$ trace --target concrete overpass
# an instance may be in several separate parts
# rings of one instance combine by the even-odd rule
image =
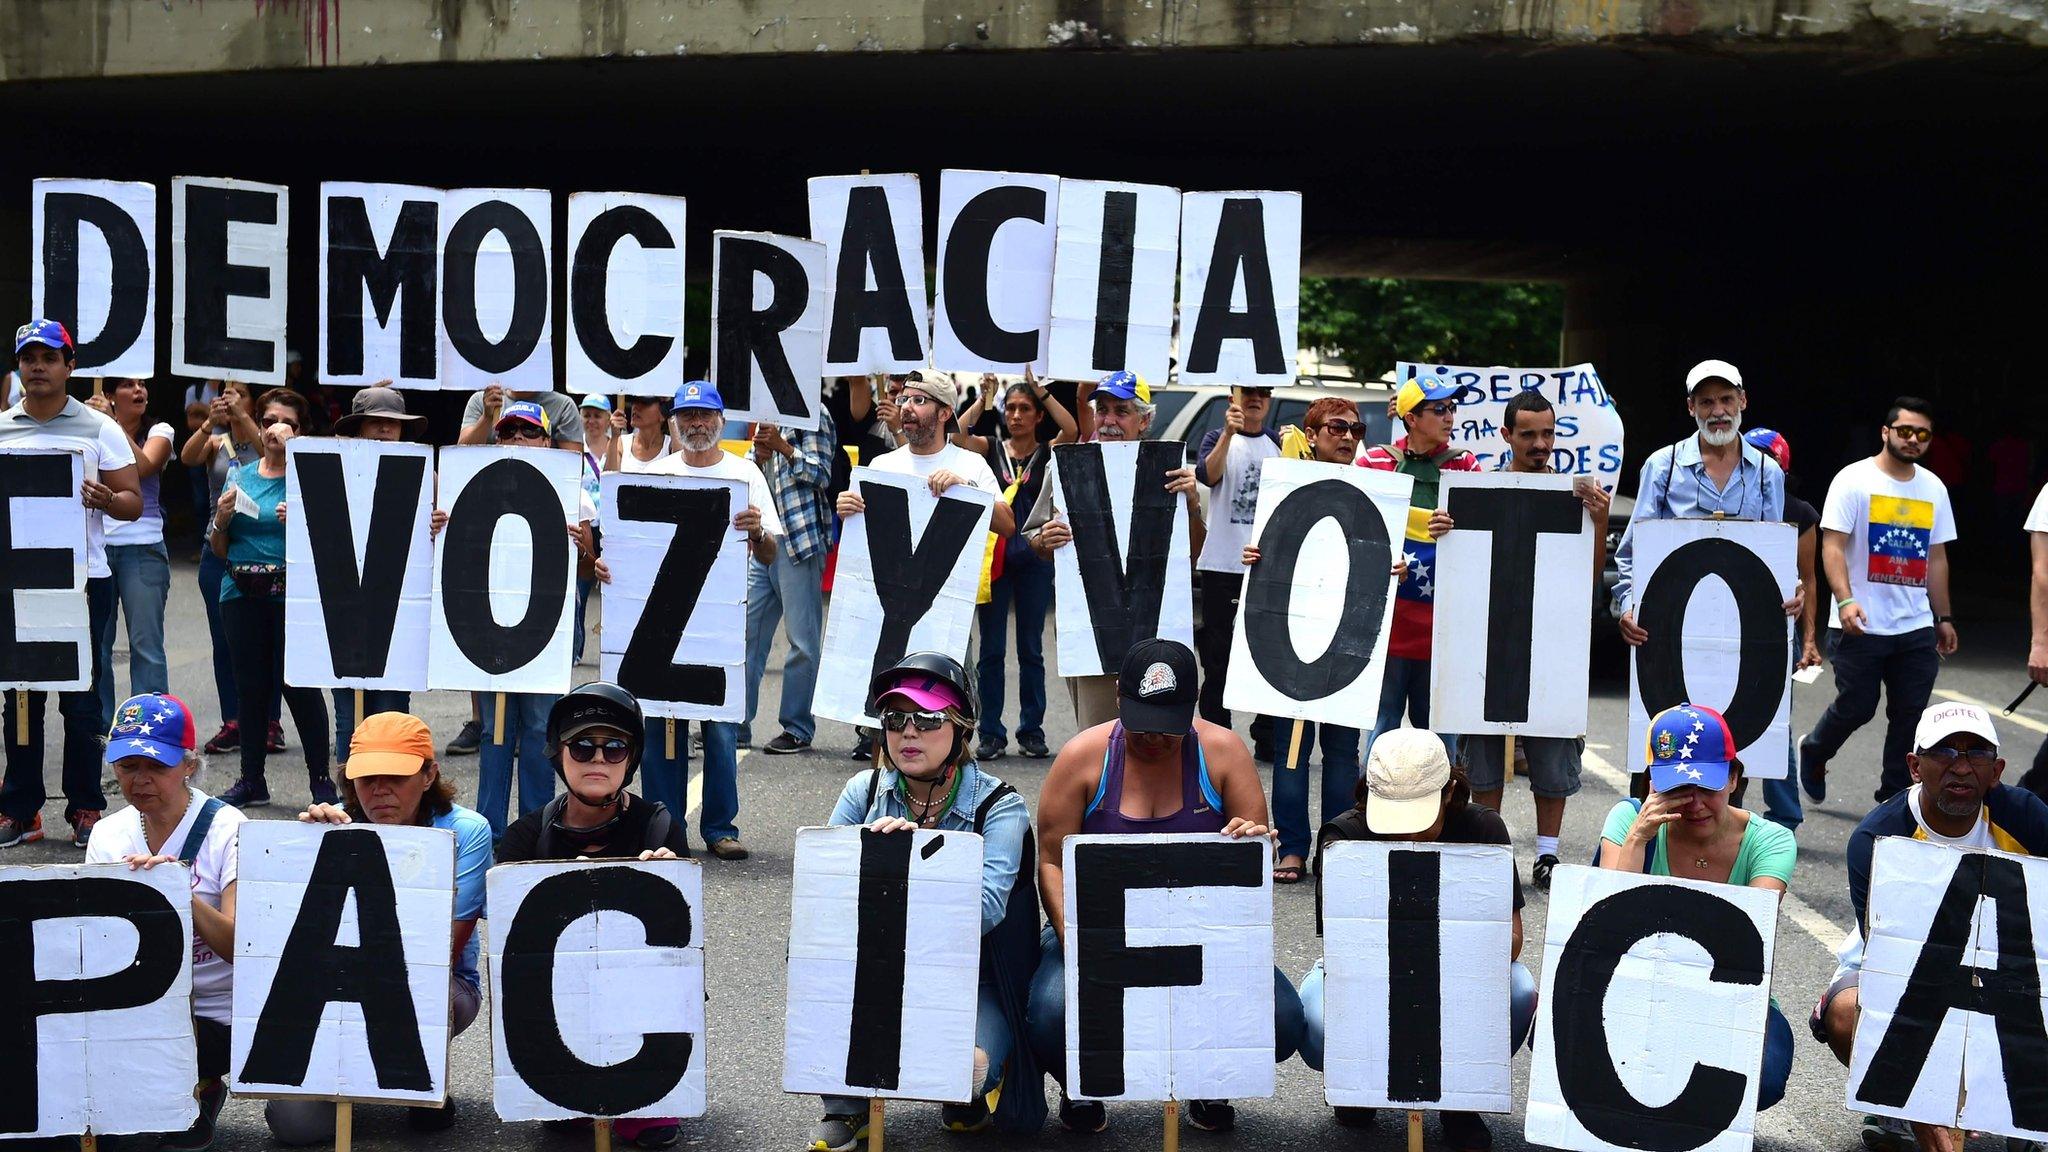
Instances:
[[[1896,392],[1930,393],[1979,448],[2008,428],[2042,442],[2044,400],[2035,382],[2048,176],[2048,4],[2040,0],[1163,0],[850,0],[788,4],[731,0],[0,0],[0,104],[17,133],[14,179],[0,186],[0,305],[25,309],[28,177],[48,174],[158,180],[189,172],[290,182],[298,196],[293,249],[315,252],[314,194],[322,178],[686,193],[700,276],[711,227],[805,229],[804,177],[839,172],[991,167],[1213,187],[1289,187],[1306,193],[1307,262],[1311,273],[1561,280],[1569,286],[1563,359],[1595,359],[1629,416],[1634,456],[1685,429],[1679,389],[1685,365],[1707,354],[1733,359],[1751,376],[1752,421],[1788,429],[1813,497],[1845,454],[1868,452],[1884,402]],[[303,261],[292,279],[294,342],[312,346],[315,269]],[[1965,515],[2005,534],[1985,491]]]

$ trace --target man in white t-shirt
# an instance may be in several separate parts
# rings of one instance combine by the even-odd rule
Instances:
[[[1907,759],[1916,722],[1927,705],[1943,657],[1955,652],[1958,638],[1951,618],[1946,544],[1957,536],[1948,494],[1940,478],[1918,465],[1934,435],[1928,402],[1902,396],[1894,401],[1880,430],[1881,451],[1840,471],[1830,485],[1821,517],[1823,574],[1839,607],[1842,635],[1832,663],[1838,695],[1799,746],[1800,780],[1815,801],[1825,798],[1827,765],[1851,734],[1875,716],[1880,688],[1886,696],[1887,726],[1880,781],[1874,796],[1880,803],[1911,786]]]
[[[1198,480],[1211,489],[1207,534],[1195,567],[1201,574],[1201,626],[1196,639],[1201,661],[1200,716],[1209,721],[1229,728],[1232,716],[1222,703],[1234,627],[1246,569],[1240,556],[1249,542],[1257,505],[1260,473],[1264,462],[1280,454],[1279,432],[1264,425],[1271,408],[1273,389],[1264,387],[1235,387],[1223,426],[1206,434],[1195,455]],[[1254,718],[1252,729],[1258,759],[1271,760],[1269,727],[1264,718]]]
[[[783,527],[763,472],[751,460],[726,452],[719,442],[725,419],[722,398],[713,383],[697,379],[683,384],[674,395],[671,424],[681,450],[654,461],[641,470],[648,473],[746,481],[749,505],[733,517],[733,526],[748,533],[752,558],[765,565],[774,561]],[[732,722],[703,721],[703,789],[699,821],[699,832],[710,854],[724,860],[743,860],[750,854],[739,838],[736,822],[740,807],[737,780],[737,747],[740,724]],[[648,718],[644,732],[641,774],[645,798],[661,801],[677,814],[686,811],[687,748],[680,744],[674,760],[665,755],[667,742],[662,720]]]
[[[180,861],[190,869],[192,938],[191,1000],[197,1055],[199,1117],[188,1133],[164,1138],[159,1146],[175,1150],[208,1148],[213,1138],[215,1122],[226,1095],[223,1079],[229,1064],[233,969],[230,958],[233,945],[238,869],[238,829],[246,820],[239,810],[207,795],[191,783],[199,768],[195,723],[188,708],[175,695],[144,693],[125,700],[115,710],[104,759],[129,806],[97,822],[86,846],[86,864],[127,864],[147,868]]]
[[[2023,527],[2028,536],[2031,562],[2030,607],[2032,639],[2028,660],[2028,674],[2034,684],[2048,684],[2048,486],[2044,486],[2037,496]],[[2034,758],[2032,766],[2020,781],[2021,786],[2041,795],[2048,796],[2048,738],[2044,738]]]
[[[947,373],[919,369],[907,375],[897,400],[902,446],[865,463],[879,471],[924,477],[934,496],[962,483],[996,496],[990,528],[998,537],[1007,538],[1016,530],[1015,512],[1001,497],[1002,488],[984,457],[952,443],[948,425],[954,420],[958,399],[957,387]],[[864,500],[856,489],[850,489],[839,496],[836,511],[841,518],[864,512]],[[859,761],[872,760],[872,735],[863,729],[849,758]],[[978,617],[970,629],[970,642],[964,665],[973,668],[978,637]]]
[[[66,393],[75,362],[75,347],[63,324],[40,318],[20,327],[16,337],[16,368],[23,384],[23,400],[0,414],[0,448],[52,448],[81,453],[84,476],[79,497],[88,511],[86,547],[88,621],[95,664],[99,639],[113,624],[114,588],[104,544],[104,518],[131,522],[142,513],[142,499],[132,445],[119,425]],[[44,719],[42,694],[9,691],[4,716],[6,775],[0,787],[0,849],[42,839]],[[59,693],[59,710],[64,722],[63,786],[74,845],[83,849],[105,804],[99,765],[106,722],[94,684],[98,669],[94,666],[82,691]],[[18,708],[28,709],[28,743],[20,744]]]

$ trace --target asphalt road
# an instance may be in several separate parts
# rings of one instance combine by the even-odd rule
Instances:
[[[780,1092],[785,952],[793,833],[798,826],[822,824],[853,766],[845,757],[854,733],[844,725],[823,722],[815,750],[788,758],[742,753],[740,828],[753,857],[737,864],[706,858],[709,1113],[682,1126],[684,1145],[736,1149],[797,1149],[820,1109],[815,1099]],[[1805,1018],[1833,968],[1832,950],[1851,920],[1842,855],[1848,836],[1870,806],[1882,736],[1881,717],[1851,740],[1833,766],[1830,801],[1808,811],[1796,880],[1778,925],[1773,991],[1795,1028],[1796,1056],[1786,1100],[1759,1118],[1759,1142],[1765,1148],[1838,1150],[1859,1147],[1855,1117],[1843,1108],[1845,1072],[1805,1031]],[[1320,1077],[1294,1058],[1282,1065],[1275,1099],[1238,1101],[1239,1131],[1234,1137],[1184,1131],[1188,1147],[1394,1147],[1403,1137],[1390,1115],[1376,1133],[1337,1128],[1322,1101]],[[1963,606],[1961,653],[1944,666],[1937,693],[2003,704],[2024,681],[2026,633],[2023,603]],[[1595,682],[1584,791],[1569,805],[1562,848],[1568,863],[1588,859],[1607,811],[1624,791],[1625,687],[1617,678]],[[554,1133],[537,1124],[500,1125],[489,1105],[491,1054],[486,1017],[453,1044],[452,1088],[462,1110],[456,1130],[436,1143],[568,1149],[587,1146],[588,1137]],[[955,1136],[939,1129],[936,1105],[900,1104],[891,1108],[887,1139],[893,1149],[943,1148],[974,1140],[1019,1147],[1044,1143],[1109,1150],[1157,1148],[1161,1138],[1161,1110],[1151,1105],[1112,1106],[1110,1132],[1092,1139],[1064,1134],[1052,1119],[1037,1139]],[[174,568],[168,635],[172,686],[200,715],[202,739],[219,724],[208,638],[190,557]],[[1276,953],[1281,967],[1298,978],[1321,953],[1313,928],[1311,886],[1276,887]],[[288,819],[307,799],[300,742],[287,720],[288,751],[270,763],[273,806],[255,814]],[[355,1141],[371,1150],[418,1144],[397,1108],[359,1108]],[[2048,703],[2037,702],[2017,719],[2000,719],[2015,779],[2048,729]],[[233,1100],[223,1113],[221,1148],[270,1147],[259,1101]],[[469,714],[464,694],[436,692],[414,697],[414,704],[443,743]],[[1508,791],[1506,808],[1524,875],[1533,859],[1533,817],[1527,789],[1517,784]],[[1034,801],[1048,761],[1023,760],[1013,753],[990,767]],[[1825,674],[1815,686],[1794,688],[1795,730],[1804,733],[1833,695]],[[1548,900],[1531,887],[1523,959],[1539,971]],[[0,853],[0,863],[25,864],[77,860],[80,854],[62,842],[43,842]],[[1065,692],[1054,685],[1046,729],[1054,748],[1075,731]],[[780,677],[771,665],[755,737],[771,738]],[[1520,1106],[1512,1117],[1492,1118],[1498,1148],[1523,1148]],[[216,793],[231,782],[238,767],[232,754],[208,764],[201,785]],[[474,796],[476,759],[445,760],[464,798]],[[59,726],[52,722],[47,776],[57,783]],[[1526,1093],[1529,1054],[1515,1058],[1518,1106]],[[44,811],[53,835],[63,830],[61,797]],[[1433,1117],[1425,1135],[1436,1146]],[[117,654],[123,688],[126,659]]]

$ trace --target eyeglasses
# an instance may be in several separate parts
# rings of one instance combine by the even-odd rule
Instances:
[[[277,425],[282,425],[296,432],[301,428],[298,422],[288,418],[276,416],[265,416],[261,421],[261,426],[265,428]]]
[[[565,747],[573,760],[586,763],[595,761],[601,756],[605,763],[616,764],[625,761],[630,751],[630,742],[614,737],[602,741],[584,738],[570,741]]]
[[[1428,412],[1440,417],[1448,418],[1456,414],[1458,406],[1455,402],[1439,402],[1439,403],[1419,405],[1416,411],[1421,412]]]
[[[1932,439],[1932,428],[1897,424],[1889,426],[1889,431],[1903,440],[1911,442],[1926,442]]]
[[[1920,759],[1942,767],[1952,765],[1959,758],[1965,758],[1973,769],[1987,767],[1999,759],[1996,748],[1974,748],[1964,751],[1942,746],[1920,750],[1917,754]]]
[[[909,711],[889,709],[881,711],[879,718],[882,727],[888,732],[901,732],[912,723],[919,732],[933,732],[949,721],[946,713],[935,711]]]
[[[905,391],[898,402],[901,407],[937,406],[938,401],[927,393],[921,391],[913,392]]]
[[[498,429],[497,436],[499,440],[544,439],[548,438],[547,433],[543,430],[536,426],[521,422]]]
[[[1360,437],[1364,435],[1367,429],[1366,423],[1340,420],[1327,420],[1318,426],[1318,430],[1327,431],[1339,437],[1349,436]]]

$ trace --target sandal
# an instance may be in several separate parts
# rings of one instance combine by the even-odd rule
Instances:
[[[1304,871],[1303,867],[1299,865],[1277,865],[1273,871],[1273,881],[1278,884],[1298,884],[1303,879]]]

